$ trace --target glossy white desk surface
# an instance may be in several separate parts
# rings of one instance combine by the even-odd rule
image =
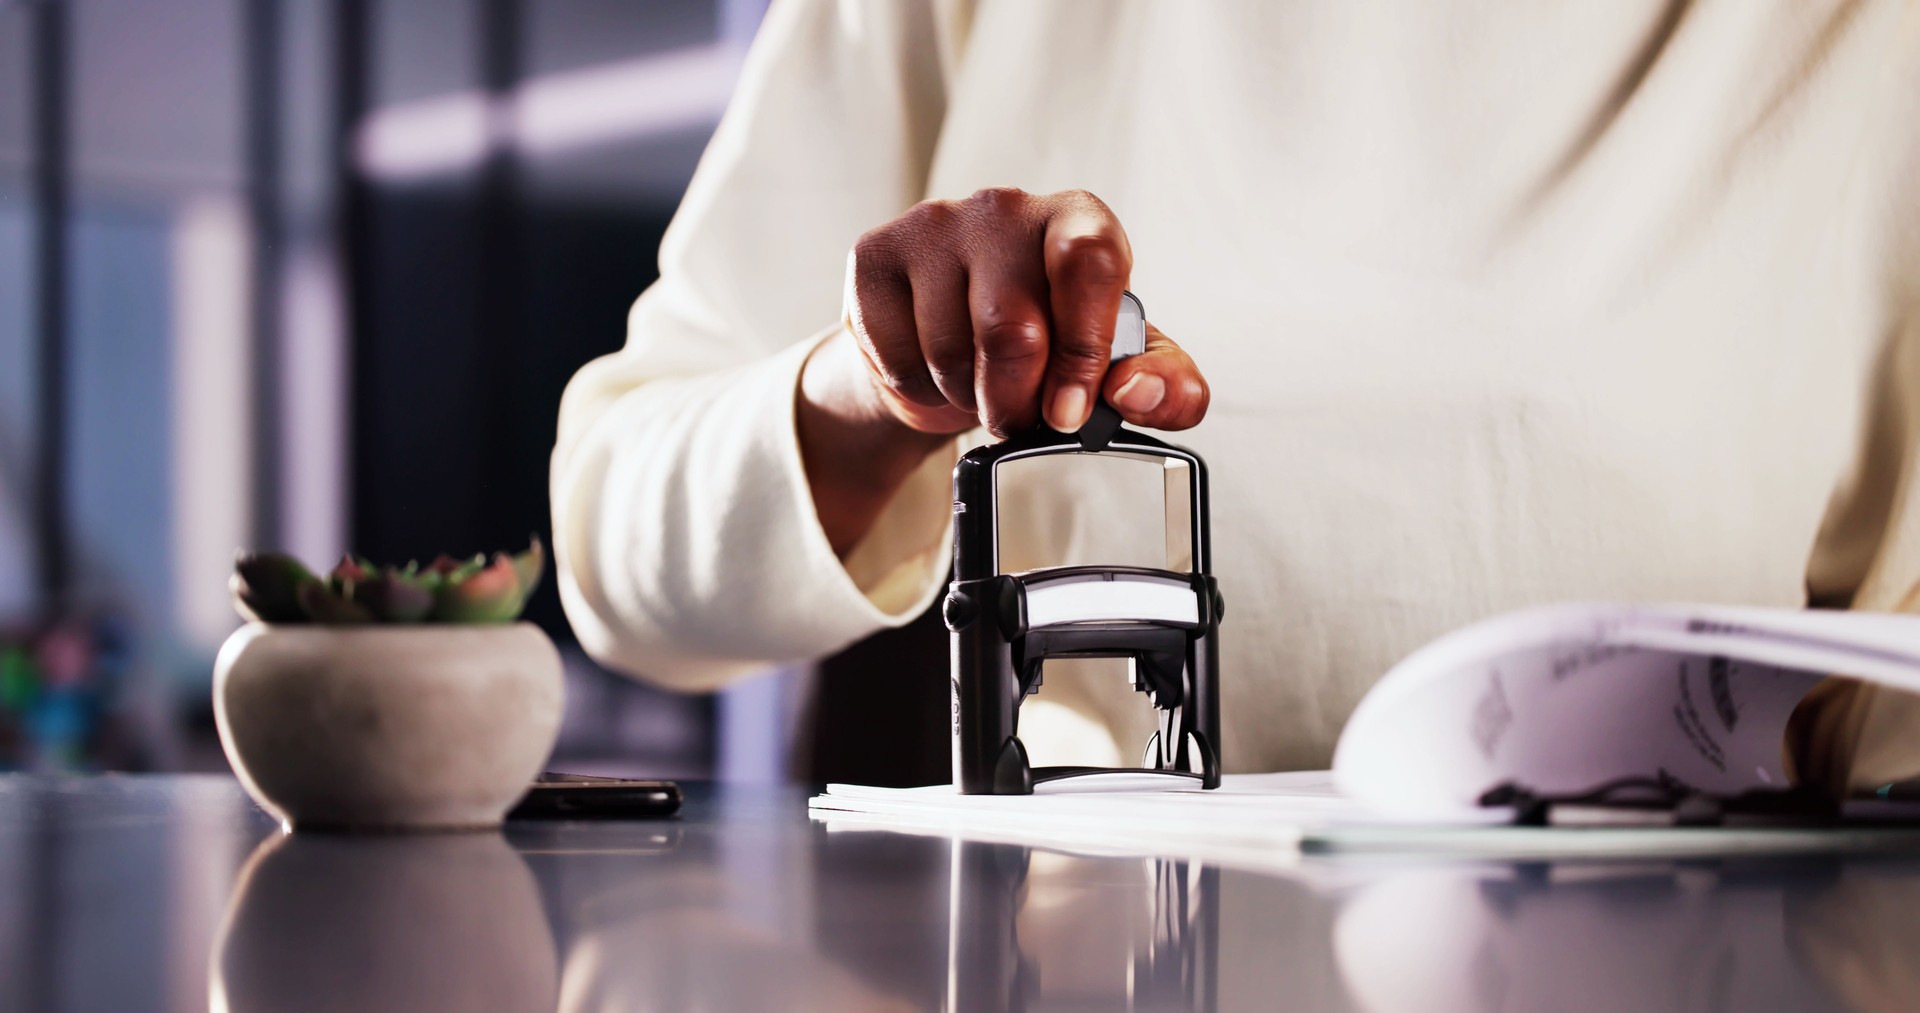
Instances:
[[[827,832],[805,816],[806,789],[691,787],[683,815],[658,822],[511,825],[504,833],[370,838],[283,836],[227,777],[54,777],[0,776],[0,1010],[690,1010],[1027,1009],[1725,1010],[1920,1007],[1920,856],[1545,864],[1306,858],[1289,870],[1220,869],[1167,859],[1094,857],[881,832]]]

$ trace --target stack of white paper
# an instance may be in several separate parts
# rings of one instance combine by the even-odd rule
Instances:
[[[1506,809],[1483,809],[1477,823],[1425,824],[1381,816],[1338,794],[1327,771],[1226,776],[1217,791],[1160,788],[1162,779],[1113,777],[1044,784],[1031,796],[960,795],[947,785],[900,789],[835,784],[809,802],[812,817],[831,830],[882,830],[1041,847],[1092,855],[1161,855],[1241,867],[1268,868],[1296,864],[1303,854],[1411,854],[1473,858],[1585,858],[1920,850],[1920,829],[1905,827],[1520,827],[1508,825]]]
[[[1334,789],[1328,771],[1226,776],[1220,789],[1203,791],[1187,779],[1118,775],[1042,783],[1031,796],[960,795],[949,785],[899,789],[833,784],[809,802],[812,814],[831,828],[875,827],[1050,846],[1092,854],[1164,853],[1261,864],[1290,861],[1298,852],[1306,830],[1340,821],[1366,822],[1372,819]]]

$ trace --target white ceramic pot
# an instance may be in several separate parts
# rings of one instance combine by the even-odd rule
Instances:
[[[218,654],[213,687],[216,720],[227,757],[249,794],[292,829],[430,830],[495,827],[543,767],[555,743],[562,714],[563,684],[559,654],[543,632],[531,624],[359,626],[255,625],[236,631]]]

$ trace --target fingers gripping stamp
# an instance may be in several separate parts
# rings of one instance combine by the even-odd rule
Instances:
[[[1029,794],[1037,783],[1090,774],[1129,773],[1194,778],[1206,789],[1219,786],[1218,628],[1224,604],[1211,573],[1206,467],[1195,453],[1123,427],[1117,413],[1101,399],[1086,425],[1073,435],[1045,427],[964,454],[954,469],[955,573],[942,609],[951,637],[954,782],[966,794]],[[997,469],[1007,462],[1048,455],[1119,455],[1187,473],[1190,571],[1124,566],[1060,566],[1014,573],[999,572]],[[1160,719],[1138,768],[1032,767],[1018,733],[1019,706],[1041,688],[1043,663],[1050,658],[1117,658],[1131,661],[1134,688],[1150,697]],[[1145,317],[1139,300],[1127,292],[1118,318],[1112,362],[1145,349]]]

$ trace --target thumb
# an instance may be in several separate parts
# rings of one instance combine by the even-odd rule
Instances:
[[[1210,388],[1196,365],[1184,350],[1153,325],[1147,324],[1146,351],[1114,364],[1105,377],[1102,390],[1105,398],[1129,424],[1161,430],[1183,430],[1198,424],[1206,414],[1210,401]]]

